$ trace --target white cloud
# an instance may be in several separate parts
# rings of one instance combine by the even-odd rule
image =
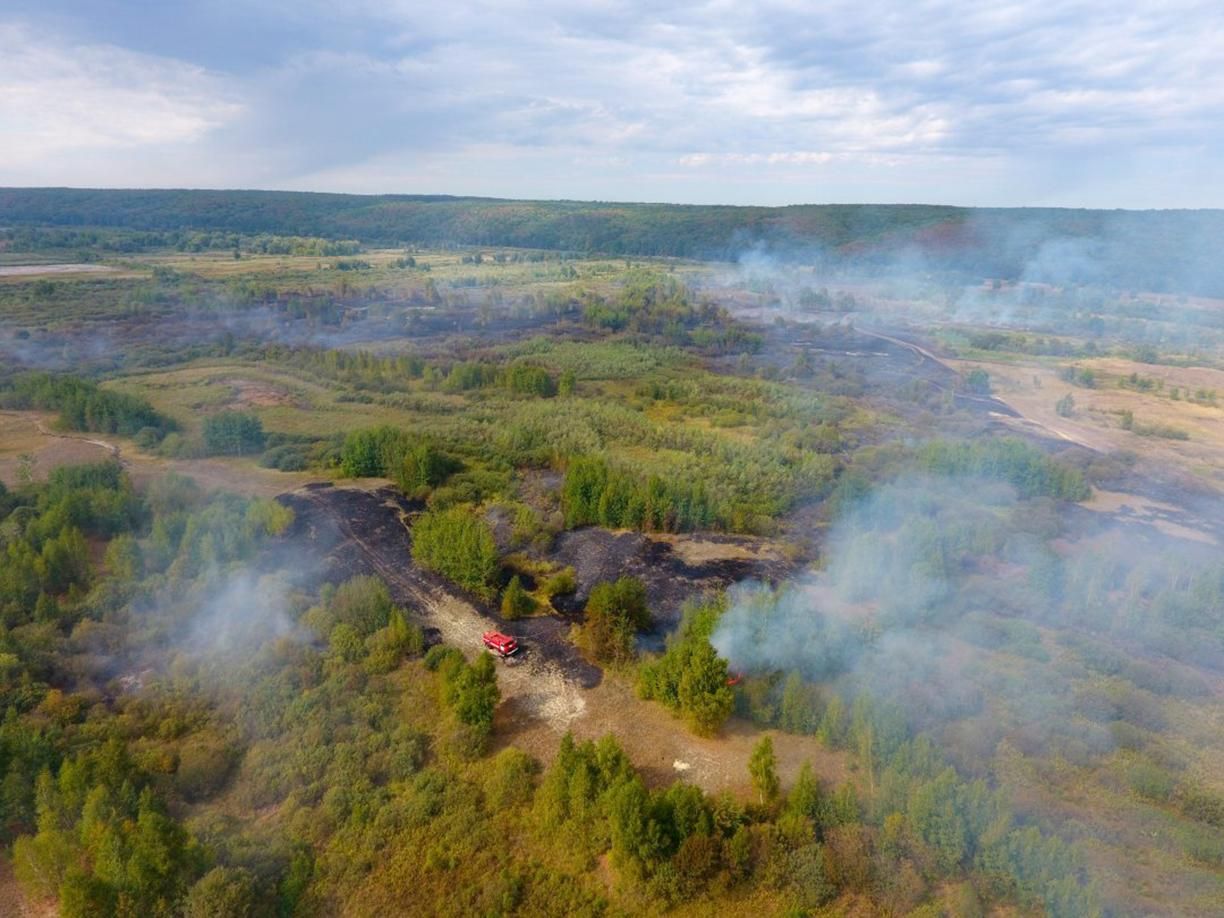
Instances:
[[[332,181],[350,190],[479,191],[486,194],[703,200],[940,200],[964,203],[1224,204],[1215,181],[1204,191],[1201,176],[1224,170],[1224,82],[1218,75],[1218,48],[1224,44],[1224,8],[1215,0],[1064,0],[987,4],[969,0],[866,0],[644,3],[626,0],[578,4],[556,0],[461,0],[445,5],[396,0],[356,0],[342,9],[324,0],[251,0],[244,15],[193,36],[143,40],[144,55],[95,39],[98,14],[86,0],[47,0],[79,7],[77,40],[65,43],[30,27],[0,29],[0,180],[106,181],[142,155],[158,182],[324,188]],[[234,36],[246,19],[284,32],[268,42]],[[140,36],[141,4],[130,0],[128,36]],[[155,161],[153,150],[175,148],[175,163]],[[1175,161],[1184,168],[1148,170]],[[198,12],[205,0],[183,0]]]
[[[223,81],[190,64],[136,53],[112,46],[62,44],[30,27],[0,24],[0,122],[4,127],[4,141],[0,148],[0,168],[9,173],[24,166],[45,167],[49,158],[92,151],[103,155],[157,145],[193,143],[239,114],[242,109],[226,91]]]

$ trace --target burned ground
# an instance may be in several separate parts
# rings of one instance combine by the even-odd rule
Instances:
[[[553,662],[570,678],[585,686],[597,684],[600,670],[583,660],[567,637],[593,585],[625,575],[640,577],[645,583],[656,623],[653,644],[675,627],[685,601],[750,578],[776,583],[793,571],[794,564],[780,556],[761,540],[712,534],[685,538],[694,545],[685,548],[690,559],[710,557],[690,564],[668,538],[588,527],[560,534],[545,556],[557,564],[575,567],[578,592],[556,601],[564,615],[534,617],[508,624],[495,607],[414,564],[408,518],[423,508],[388,486],[373,491],[320,483],[280,496],[281,502],[295,511],[295,520],[284,541],[261,561],[269,569],[288,567],[299,571],[298,584],[308,590],[363,574],[375,574],[386,581],[396,601],[418,611],[425,626],[434,625],[430,611],[440,600],[453,599],[465,604],[491,628],[510,630],[520,639],[529,657]]]
[[[481,618],[485,627],[511,630],[520,639],[528,664],[545,663],[555,665],[570,679],[586,688],[599,683],[601,672],[582,658],[567,637],[570,622],[555,617],[541,617],[515,622],[512,629],[494,608],[414,564],[411,555],[411,538],[405,517],[422,508],[388,487],[372,491],[323,485],[304,488],[281,497],[280,501],[295,511],[295,520],[281,548],[264,559],[271,568],[293,563],[301,572],[301,586],[314,588],[324,583],[338,583],[357,575],[377,575],[386,582],[395,601],[411,609],[425,626],[440,627],[437,619],[441,604],[456,601],[470,610],[471,625]],[[469,640],[479,641],[479,631],[468,630]]]
[[[709,546],[708,559],[697,561],[691,551],[688,562],[670,539],[629,531],[614,532],[595,527],[584,527],[559,534],[547,556],[557,564],[574,567],[579,590],[571,597],[559,597],[557,603],[564,611],[577,612],[595,584],[625,576],[638,577],[645,583],[658,638],[672,630],[679,621],[683,605],[690,599],[721,590],[734,583],[749,579],[775,583],[792,573],[795,565],[768,549],[760,539],[712,534],[682,537],[688,542]]]

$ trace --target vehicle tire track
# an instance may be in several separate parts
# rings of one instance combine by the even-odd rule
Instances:
[[[282,498],[290,507],[305,502],[334,525],[339,541],[328,548],[331,555],[347,547],[355,549],[365,567],[386,582],[396,603],[410,607],[426,626],[436,629],[444,640],[470,658],[483,651],[482,632],[506,626],[440,582],[434,583],[410,561],[410,531],[402,508],[372,492],[360,492],[388,515],[376,528],[392,525],[391,519],[403,529],[402,537],[380,544],[359,531],[354,519],[342,512],[324,496],[348,489],[302,489]],[[516,623],[515,633],[528,632],[523,658],[499,668],[499,683],[505,700],[515,700],[514,709],[525,717],[545,720],[558,734],[585,711],[586,703],[581,693],[585,679],[572,678],[566,670],[574,667],[575,659],[554,660],[556,654],[577,655],[568,645],[563,649],[544,642],[531,640],[530,632],[557,631],[563,624],[541,620],[534,630],[528,621]],[[591,667],[578,659],[580,671]]]

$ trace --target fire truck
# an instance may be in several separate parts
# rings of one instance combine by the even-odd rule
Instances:
[[[515,638],[495,631],[483,632],[482,640],[485,647],[491,652],[503,660],[509,660],[519,653],[520,648]]]

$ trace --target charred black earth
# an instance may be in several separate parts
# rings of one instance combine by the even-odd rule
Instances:
[[[279,501],[294,511],[295,519],[280,545],[261,560],[264,567],[297,570],[300,587],[313,590],[326,583],[338,583],[357,575],[375,575],[385,580],[396,602],[416,612],[428,628],[430,605],[448,596],[462,599],[488,621],[489,627],[513,632],[530,656],[544,659],[560,667],[566,675],[588,688],[600,682],[600,670],[582,658],[566,635],[573,623],[580,620],[585,597],[596,583],[626,575],[640,577],[645,584],[657,626],[645,643],[656,646],[677,625],[685,601],[747,579],[779,581],[794,567],[788,562],[750,558],[722,558],[691,565],[668,542],[634,532],[612,532],[592,526],[560,534],[547,556],[558,564],[574,566],[579,589],[573,596],[557,602],[564,615],[531,618],[509,623],[490,604],[413,563],[408,518],[424,508],[390,487],[368,490],[319,483],[279,496]],[[739,543],[735,536],[704,535],[702,541]]]

